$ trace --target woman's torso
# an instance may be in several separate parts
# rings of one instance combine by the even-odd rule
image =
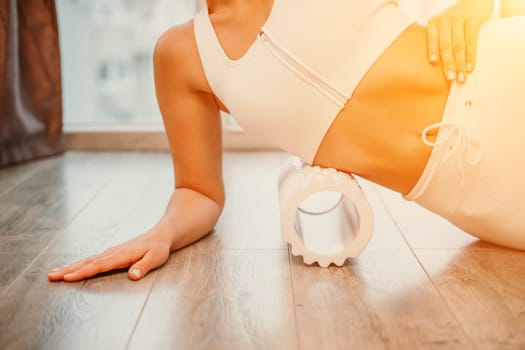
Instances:
[[[337,169],[353,173],[401,193],[407,193],[415,185],[427,162],[432,149],[421,142],[421,132],[427,126],[440,120],[447,100],[449,84],[443,77],[440,67],[430,65],[426,57],[426,41],[425,28],[413,23],[393,42],[375,62],[360,81],[351,98],[337,116],[325,135],[317,151],[313,164]],[[226,9],[210,8],[210,18],[218,38],[228,57],[234,59],[243,55],[253,42],[272,7],[273,0],[258,3],[254,2],[244,8]],[[228,112],[226,107],[216,98],[221,110]]]

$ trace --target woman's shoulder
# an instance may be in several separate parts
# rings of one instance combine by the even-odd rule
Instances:
[[[163,72],[179,79],[185,79],[200,90],[208,91],[208,89],[204,73],[200,64],[200,58],[195,40],[193,24],[193,18],[185,23],[171,27],[162,34],[157,40],[154,51],[154,62],[157,67],[163,70]]]
[[[156,55],[166,56],[173,60],[184,61],[195,45],[195,41],[193,31],[193,19],[182,24],[174,26],[168,29],[163,33],[160,36],[157,40],[154,51]]]

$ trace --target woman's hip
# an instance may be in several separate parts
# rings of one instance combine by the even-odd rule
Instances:
[[[521,201],[525,194],[525,84],[521,81],[525,80],[525,17],[519,18],[489,20],[481,29],[478,44],[477,66],[464,85],[452,84],[442,121],[432,127],[439,129],[437,139],[426,167],[416,185],[404,198],[415,201],[432,211],[444,217],[462,229],[482,239],[509,246],[525,249],[525,201]]]

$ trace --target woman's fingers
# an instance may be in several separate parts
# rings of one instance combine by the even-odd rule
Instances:
[[[76,262],[58,269],[54,269],[49,272],[48,277],[49,281],[65,281],[69,282],[78,281],[94,276],[100,273],[132,266],[129,270],[128,275],[133,280],[137,280],[141,278],[151,270],[164,264],[168,258],[170,253],[171,243],[157,238],[143,235],[115,247],[108,249],[102,253]]]
[[[100,254],[86,258],[68,265],[58,268],[51,270],[48,275],[48,279],[51,281],[56,281],[63,280],[64,275],[71,273],[77,270],[82,268],[86,265],[92,262],[92,261],[105,255],[107,253],[102,253]]]
[[[441,62],[444,75],[448,81],[456,80],[460,83],[466,81],[466,73],[471,71],[473,63],[469,60],[475,53],[475,48],[470,47],[470,43],[477,38],[477,31],[473,25],[469,26],[467,32],[465,19],[447,14],[440,17],[436,17],[430,20],[427,26],[427,43],[429,59],[431,63]]]
[[[85,279],[101,273],[130,266],[135,261],[141,258],[142,256],[138,256],[134,253],[124,251],[120,254],[113,254],[95,259],[71,272],[65,273],[62,280],[69,282],[77,281]]]
[[[453,52],[455,63],[456,75],[457,81],[461,83],[465,81],[466,71],[466,55],[465,32],[464,27],[465,23],[462,18],[456,18],[452,20],[452,44]]]
[[[149,271],[162,265],[166,262],[169,256],[169,248],[165,249],[148,250],[145,255],[141,259],[131,266],[131,267],[128,271],[128,277],[132,280],[137,280],[145,276]]]
[[[476,62],[477,45],[477,41],[479,30],[481,26],[481,21],[473,18],[466,21],[465,26],[465,37],[467,47],[466,48],[466,70],[470,73],[474,69]]]
[[[494,8],[494,0],[475,0],[477,1],[461,2],[459,1],[454,5],[446,9],[440,14],[430,19],[427,25],[427,40],[429,60],[432,64],[436,62],[436,52],[438,52],[438,58],[442,65],[443,72],[447,80],[451,81],[456,79],[459,83],[466,81],[466,74],[472,72],[476,62],[477,40],[480,27],[486,20],[490,18]]]
[[[94,260],[107,256],[111,255],[120,251],[120,245],[109,248],[103,252],[98,254],[81,260],[67,265],[59,268],[55,268],[50,271],[48,275],[50,281],[62,280],[64,275],[71,273],[77,270],[90,263]]]
[[[116,249],[116,247],[113,247],[99,254],[92,256],[62,267],[60,268],[52,269],[48,274],[48,279],[51,281],[57,281],[66,280],[65,277],[67,275],[72,275],[76,273],[76,272],[97,261],[103,261],[112,257],[121,255],[123,251],[122,249]]]
[[[445,76],[449,80],[454,80],[456,77],[456,66],[454,58],[453,50],[452,35],[452,28],[451,21],[448,17],[440,18],[439,25],[439,41],[440,53],[442,65],[443,72]]]
[[[431,63],[435,63],[439,62],[439,33],[437,21],[434,17],[429,22],[427,26],[427,50],[428,58]]]

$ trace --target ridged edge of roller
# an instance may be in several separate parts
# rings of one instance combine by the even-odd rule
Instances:
[[[310,252],[304,249],[304,250],[297,246],[298,245],[294,245],[289,241],[287,241],[291,248],[291,254],[296,257],[299,256],[303,258],[303,262],[307,265],[312,265],[316,263],[322,268],[328,267],[333,264],[339,267],[343,266],[348,259],[353,257],[355,257],[347,254],[343,254],[344,256],[337,259],[333,259],[333,256],[330,256],[326,259],[321,259],[317,256],[313,256]]]
[[[294,168],[301,166],[303,175],[308,177],[307,181],[316,181],[315,176],[322,176],[326,182],[326,176],[335,177],[334,181],[345,186],[348,192],[356,193],[359,199],[358,202],[353,202],[357,208],[365,206],[373,218],[372,207],[366,198],[360,185],[352,175],[338,170],[334,168],[322,168],[318,166],[312,166],[303,162],[299,158],[293,157],[287,163],[287,172]],[[350,249],[343,250],[334,254],[321,254],[313,252],[308,249],[300,242],[300,244],[295,244],[293,239],[283,232],[283,238],[290,246],[292,256],[302,256],[304,264],[311,265],[316,263],[321,267],[328,267],[333,264],[339,267],[343,266],[348,259],[356,257],[362,250],[356,253]],[[368,228],[373,232],[373,223],[368,223],[372,225]],[[281,183],[285,176],[281,175],[279,182]],[[366,224],[361,221],[360,225]],[[364,246],[368,245],[368,240]]]

